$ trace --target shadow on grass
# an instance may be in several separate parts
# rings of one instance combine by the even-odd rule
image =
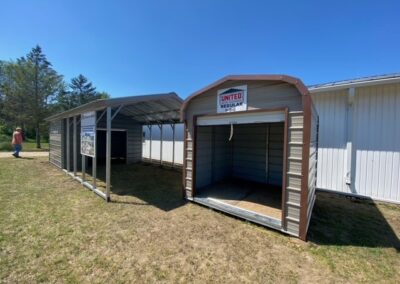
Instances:
[[[317,193],[317,197],[314,208],[308,234],[308,241],[321,245],[353,246],[368,247],[381,247],[394,248],[400,252],[400,241],[382,213],[373,201],[356,199],[328,193]]]
[[[156,166],[143,164],[134,164],[130,165],[120,164],[113,164],[111,178],[111,193],[120,196],[129,196],[136,197],[144,202],[140,202],[127,199],[121,200],[111,197],[112,202],[144,206],[148,205],[152,205],[164,211],[169,211],[184,205],[187,202],[182,198],[181,183],[181,172],[179,171],[161,168]],[[105,170],[104,166],[98,166],[98,179],[105,181]]]

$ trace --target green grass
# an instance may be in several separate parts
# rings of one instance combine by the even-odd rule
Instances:
[[[23,151],[30,151],[28,152],[37,151],[49,151],[49,143],[45,142],[41,142],[41,147],[40,149],[36,148],[36,143],[34,139],[26,139],[23,144]],[[11,138],[7,139],[6,140],[3,136],[2,139],[0,141],[0,151],[12,151],[13,149],[11,143]]]
[[[32,139],[27,139],[23,144],[23,151],[49,151],[49,143],[45,142],[41,142],[41,147],[40,149],[36,148],[36,142]]]
[[[111,203],[107,203],[48,163],[45,158],[18,159],[2,158],[0,164],[0,282],[10,283],[65,282],[107,283],[158,282],[259,282],[264,283],[287,282],[387,282],[398,283],[400,279],[400,258],[399,254],[400,212],[399,206],[360,201],[327,194],[318,194],[307,243],[272,230],[255,225],[182,200],[180,191],[181,176],[178,172],[140,165],[113,165]],[[103,176],[104,170],[99,168],[99,177]]]

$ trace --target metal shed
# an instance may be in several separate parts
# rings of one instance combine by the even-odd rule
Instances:
[[[50,146],[49,161],[106,200],[110,201],[111,169],[111,161],[121,161],[127,163],[133,163],[142,161],[142,155],[143,125],[159,127],[163,124],[173,124],[179,122],[180,118],[179,114],[182,101],[174,92],[164,94],[158,94],[98,100],[52,116],[46,119],[50,124],[49,142]],[[97,165],[100,161],[106,164],[106,186],[105,193],[96,187],[97,174]],[[90,180],[86,178],[87,166],[90,162],[92,170],[92,176]],[[92,121],[88,126],[87,121]]]
[[[286,75],[239,75],[226,77],[194,93],[184,101],[181,111],[181,118],[185,126],[183,188],[184,194],[187,199],[204,205],[281,231],[305,240],[315,198],[316,175],[317,167],[318,115],[314,107],[308,90],[300,80]]]

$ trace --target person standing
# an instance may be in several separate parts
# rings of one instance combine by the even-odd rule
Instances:
[[[12,144],[14,151],[14,152],[12,155],[17,158],[21,157],[19,155],[19,154],[22,149],[22,145],[23,139],[22,134],[22,130],[20,127],[16,127],[15,131],[13,133],[12,140]]]

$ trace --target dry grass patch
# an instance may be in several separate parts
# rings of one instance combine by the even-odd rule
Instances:
[[[180,173],[148,166],[113,166],[113,202],[108,204],[52,166],[43,158],[29,159],[0,159],[0,282],[107,282],[248,282],[366,282],[373,281],[400,282],[400,259],[399,254],[400,210],[398,206],[370,203],[323,194],[319,194],[310,229],[310,241],[306,243],[271,230],[236,219],[195,204],[185,202],[181,197],[180,186],[181,178]]]

